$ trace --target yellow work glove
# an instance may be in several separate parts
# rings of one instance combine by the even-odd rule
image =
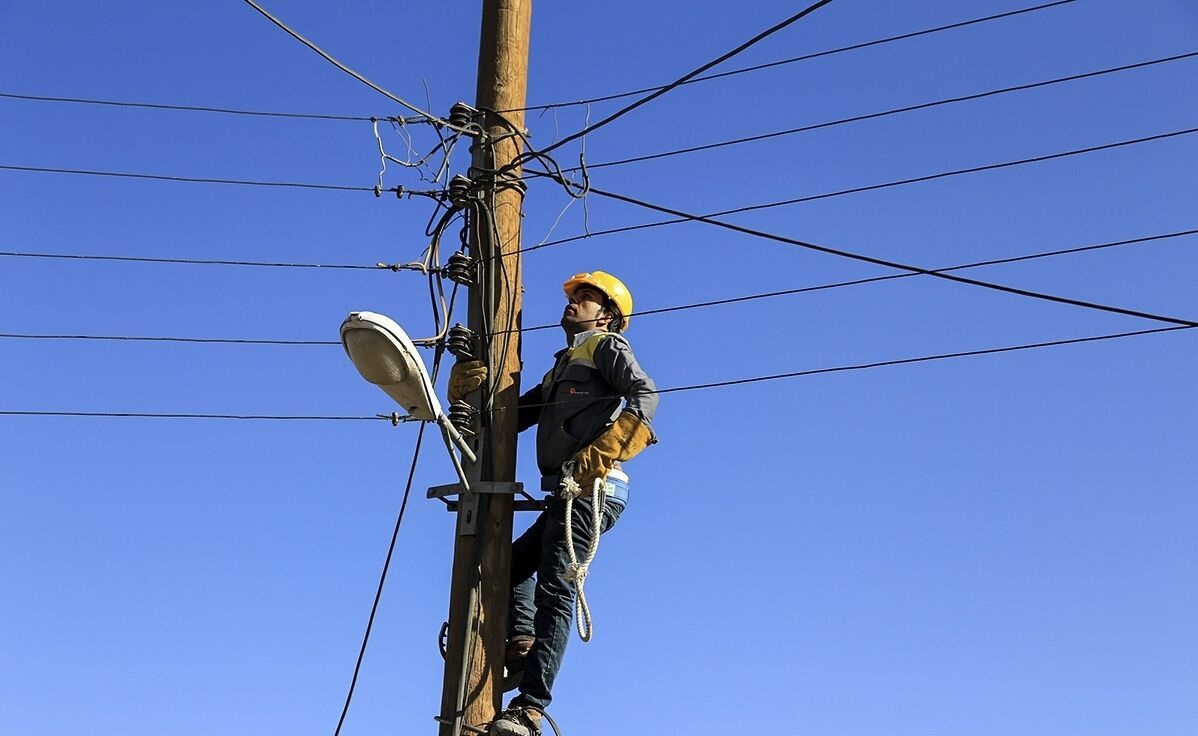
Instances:
[[[447,396],[450,404],[463,399],[466,395],[479,388],[487,378],[487,369],[485,364],[478,360],[456,362],[451,369],[448,385]]]
[[[589,445],[581,450],[573,459],[575,465],[574,478],[586,495],[592,491],[596,479],[606,477],[616,463],[630,460],[655,441],[647,424],[634,414],[624,410],[608,430]]]

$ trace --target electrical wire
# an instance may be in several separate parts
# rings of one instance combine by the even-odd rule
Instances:
[[[418,461],[426,423],[421,422],[409,471],[397,517],[374,598],[346,697],[335,731],[334,736],[339,736],[350,707],[383,591],[402,523],[408,503]]]
[[[440,221],[421,264],[429,280],[434,326],[436,351],[432,362],[431,381],[436,383],[446,347],[443,338],[447,333],[457,295],[457,283],[453,287],[448,304],[446,304],[439,268],[440,257],[439,252],[441,236],[454,218],[454,212],[450,211]],[[340,736],[351,704],[385,584],[409,498],[418,461],[426,423],[422,422],[419,431],[401,503],[376,591],[344,704],[333,736]],[[452,143],[447,149],[442,139],[442,147],[447,158],[452,150]],[[437,293],[440,294],[440,312],[437,303]],[[438,200],[438,210],[442,204]]]
[[[280,345],[317,345],[321,346],[340,345],[340,341],[310,340],[259,339],[222,338],[207,338],[143,336],[82,335],[11,333],[0,333],[0,338],[9,339],[59,340],[121,341],[166,342],[212,344]]]
[[[953,170],[881,183],[850,188],[767,203],[740,207],[699,215],[682,214],[671,219],[595,231],[591,233],[548,242],[525,248],[522,253],[590,238],[695,221],[702,222],[709,218],[792,205],[807,202],[931,181],[958,176],[1060,159],[1163,140],[1198,133],[1198,128],[1189,128],[1139,138],[1021,159]],[[592,187],[590,191],[598,195],[646,206],[642,201],[602,192]],[[562,183],[562,177],[548,172],[528,171],[529,176],[549,178]],[[671,210],[650,205],[646,207],[664,213]],[[578,186],[571,181],[570,186]]]
[[[799,294],[909,278],[923,274],[906,272],[795,288],[657,308],[632,312],[628,316],[643,317]],[[1074,254],[1194,235],[1198,234],[1198,228],[1180,231],[1047,251],[1004,258],[979,261],[935,269],[939,273],[1027,261],[1050,257]],[[306,345],[341,345],[339,341],[305,340],[269,340],[127,336],[26,334],[20,333],[0,333],[0,338],[56,340],[99,340],[204,343]],[[560,328],[559,322],[528,327],[502,329],[488,333],[495,336],[515,332],[529,332]],[[450,314],[446,313],[443,322],[449,324]],[[438,327],[438,335],[444,334],[444,327]],[[509,303],[509,315],[513,311]]]
[[[737,55],[770,36],[786,28],[824,6],[829,4],[833,0],[818,0],[797,13],[754,36],[730,51],[702,65],[674,81],[655,90],[593,124],[588,125],[582,129],[561,139],[542,150],[540,154],[546,154],[603,127],[634,110],[661,96],[710,69]],[[521,163],[524,157],[519,157],[508,167],[513,168]]]
[[[140,263],[181,265],[211,265],[249,267],[263,267],[305,269],[336,269],[383,271],[416,270],[414,266],[395,264],[376,263],[375,265],[339,264],[325,264],[202,259],[120,256],[14,251],[0,251],[0,257],[19,257],[26,258]]]
[[[23,166],[0,164],[0,170],[43,173],[98,176],[163,181],[253,186],[261,187],[313,189],[318,190],[380,192],[381,190],[375,187],[268,181],[235,179],[186,177],[125,172]],[[439,193],[410,190],[400,187],[384,190],[396,193],[397,197],[408,196],[439,196]]]
[[[922,275],[908,272],[829,283],[693,303],[631,312],[628,316],[642,317],[701,308],[711,307],[818,291],[857,286],[872,283],[910,278]],[[1035,253],[1013,257],[980,261],[932,270],[946,272],[1027,261],[1043,258],[1093,251],[1187,236],[1198,234],[1198,228],[1175,232]],[[522,328],[522,333],[561,327],[558,323]]]
[[[1198,323],[1190,320],[1080,300],[973,279],[942,271],[938,271],[821,245],[746,227],[700,215],[694,215],[627,196],[609,192],[592,187],[591,192],[597,195],[640,206],[686,219],[711,225],[736,232],[844,258],[937,278],[1024,297],[1173,324],[1198,327]]]
[[[693,84],[757,71],[789,64],[903,40],[1047,9],[1076,2],[1074,0],[1058,0],[1053,2],[907,33],[775,61],[708,75],[699,76],[683,82],[679,86]],[[664,89],[666,85],[648,87],[620,93],[573,101],[543,104],[502,111],[507,112],[546,110],[591,104],[619,99]]]
[[[673,393],[718,388],[817,375],[864,370],[967,357],[972,357],[1104,341],[1191,329],[1197,325],[1183,325],[1077,338],[1073,338],[983,349],[945,353],[908,358],[813,369],[699,384],[656,390],[657,394]]]
[[[8,410],[0,410],[0,415],[7,416],[96,417],[119,418],[205,419],[228,420],[282,420],[305,421],[390,421],[394,422],[390,415],[362,416],[296,415],[245,415],[223,414],[130,412],[41,411]]]
[[[1181,325],[1091,336],[937,354],[812,369],[698,384],[685,385],[644,392],[659,394],[686,392],[833,373],[857,371],[943,360],[1014,352],[1070,345],[1099,342],[1153,334],[1158,334],[1191,329],[1197,325]],[[19,411],[0,410],[0,415],[43,416],[137,417],[173,418],[333,420],[367,420],[371,421],[390,420],[390,416],[362,417],[314,416],[249,416],[202,414],[175,414]],[[548,406],[558,402],[546,402],[535,406]],[[608,400],[604,397],[590,397],[590,400]],[[576,402],[585,400],[576,398],[570,400]],[[502,411],[496,407],[492,412]]]
[[[611,161],[585,164],[587,169],[597,169],[642,162],[772,139],[785,136],[916,111],[1022,91],[1030,90],[1073,81],[1092,78],[1198,57],[1198,51],[1061,77],[1048,80],[996,89],[984,92],[954,97],[819,123],[706,144],[635,156]],[[568,173],[580,171],[582,167],[570,167],[562,170]]]
[[[381,116],[357,116],[330,114],[251,110],[210,106],[170,104],[0,92],[0,97],[17,100],[163,110],[281,118],[368,122]],[[907,39],[1029,13],[1071,3],[1077,0],[1059,0],[1049,3],[968,20],[856,44],[713,74],[700,76],[682,83],[688,85],[743,74]],[[579,100],[543,104],[500,111],[509,112],[547,110],[585,105],[625,98],[658,90],[662,86],[653,86],[620,93]],[[433,122],[423,115],[397,119],[406,124]]]
[[[253,0],[243,0],[250,6],[277,26],[342,71],[358,80],[372,89],[420,116],[435,124],[457,130],[456,126],[452,126],[447,120],[426,111],[399,97],[378,85],[336,59],[278,19]]]
[[[392,122],[392,126],[404,140],[408,149],[408,160],[404,160],[387,153],[378,130],[378,119],[371,119],[372,127],[380,157],[380,169],[377,179],[377,189],[382,189],[388,161],[403,167],[416,170],[422,181],[439,184],[442,173],[448,173],[448,163],[462,134],[456,133],[447,141],[437,128],[439,143],[428,153],[414,161],[411,160],[415,153],[413,145],[404,125]],[[442,153],[442,162],[431,179],[425,177],[425,170],[432,171],[426,164],[438,152]]]
[[[1099,342],[1192,329],[1198,325],[1182,325],[1064,339],[927,355],[913,357],[827,367],[672,387],[639,392],[638,395],[678,393],[821,375],[845,372],[851,372],[961,358],[973,357]],[[569,401],[575,404],[596,401],[610,401],[611,397],[572,397]],[[552,401],[525,405],[520,408],[541,408],[556,405],[563,401]]]
[[[168,104],[54,96],[31,95],[6,92],[0,92],[0,98],[5,98],[18,100],[89,105],[174,111],[200,112],[244,116],[267,117],[278,118],[368,122],[377,118],[373,116],[356,116],[252,110],[206,106]],[[424,116],[400,119],[407,123],[429,123]]]

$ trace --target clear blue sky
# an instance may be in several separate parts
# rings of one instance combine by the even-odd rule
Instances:
[[[597,627],[592,644],[571,643],[552,711],[569,735],[724,732],[915,736],[1177,735],[1198,733],[1197,347],[1192,330],[1092,343],[665,395],[655,426],[663,441],[631,464],[632,506],[601,546],[588,588]],[[340,710],[402,492],[417,428],[378,422],[292,422],[0,416],[0,735],[331,734]],[[1060,7],[678,89],[585,139],[591,164],[816,123],[1198,51],[1198,6],[1185,0],[1080,0]],[[593,170],[595,186],[695,212],[710,212],[1114,143],[1198,127],[1197,58],[694,154]],[[730,216],[749,227],[919,266],[937,267],[1197,229],[1198,134]],[[345,115],[397,115],[403,111],[311,53],[242,3],[0,2],[0,92]],[[1,171],[0,251],[358,264],[411,261],[424,249],[429,203],[347,192],[257,188]],[[1140,330],[1160,324],[919,277],[635,319],[628,337],[661,387]],[[141,264],[0,257],[0,330],[6,333],[336,340],[339,321],[356,308],[388,313],[419,336],[433,331],[424,282],[417,274]],[[386,396],[360,379],[339,347],[0,339],[0,410],[335,415],[392,412]],[[114,108],[0,98],[0,165],[373,186],[380,160],[369,124]],[[670,81],[796,11],[794,4],[616,2],[539,4],[534,8],[529,103],[576,100]],[[555,322],[565,276],[598,267],[622,276],[644,309],[883,275],[891,271],[692,223],[592,238],[527,255],[525,325]],[[435,443],[425,452],[345,734],[432,733],[442,677],[435,636],[446,613],[453,519],[422,490],[453,478]],[[327,3],[275,0],[266,7],[385,88],[439,112],[474,96],[478,3]],[[1190,236],[972,270],[974,278],[1159,314],[1198,320],[1198,240]],[[838,0],[722,68],[762,63],[1026,7],[1035,2]],[[568,200],[561,189],[535,182],[528,191],[525,244],[540,242]],[[661,219],[649,211],[590,197],[591,231]],[[540,146],[583,126],[585,108],[528,117]],[[562,336],[550,330],[526,334],[523,356],[530,375],[540,377]],[[582,233],[584,207],[573,205],[552,237]],[[536,483],[531,441],[523,442],[520,479]],[[412,173],[390,168],[386,185],[421,186]],[[620,103],[592,107],[592,121]]]

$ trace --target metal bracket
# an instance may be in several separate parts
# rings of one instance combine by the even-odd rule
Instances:
[[[543,511],[546,503],[542,500],[534,500],[514,500],[513,505],[513,511]],[[456,501],[447,501],[446,506],[448,511],[455,512],[459,510],[460,506],[460,502]]]
[[[461,483],[434,486],[428,489],[426,497],[440,499],[445,503],[448,511],[459,513],[458,536],[475,535],[477,527],[478,499],[480,494],[507,494],[523,497],[514,500],[513,507],[515,511],[539,511],[544,509],[544,502],[533,497],[525,491],[521,482],[477,481],[470,484],[469,491],[463,493]],[[457,500],[450,500],[454,496],[458,496]]]
[[[509,494],[526,496],[522,482],[476,481],[471,484],[467,495],[472,494]],[[450,496],[461,494],[461,484],[456,483],[434,486],[427,490],[426,498],[438,498],[444,500]]]

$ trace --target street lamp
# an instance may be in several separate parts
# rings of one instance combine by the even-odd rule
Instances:
[[[349,357],[363,378],[378,386],[407,412],[407,419],[435,422],[439,427],[464,491],[469,491],[469,486],[459,458],[454,452],[455,445],[470,464],[476,461],[475,455],[464,439],[442,411],[427,370],[413,343],[401,327],[385,315],[366,311],[351,313],[340,327],[341,341]]]

